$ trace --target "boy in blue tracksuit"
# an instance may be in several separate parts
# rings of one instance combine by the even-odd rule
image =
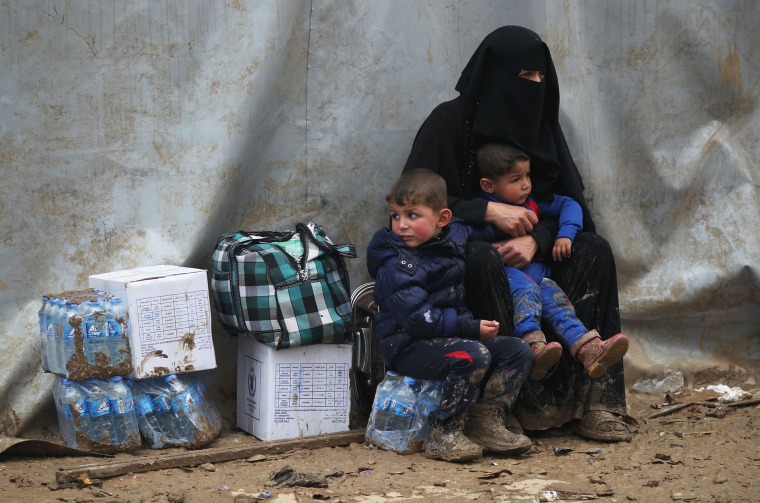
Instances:
[[[492,227],[475,228],[453,218],[448,206],[445,180],[432,170],[414,169],[404,173],[393,186],[386,197],[391,217],[391,228],[380,229],[372,238],[367,251],[367,270],[375,280],[374,297],[380,309],[375,318],[380,351],[387,367],[403,375],[421,379],[445,381],[439,408],[430,413],[431,434],[425,452],[426,457],[450,461],[465,461],[481,458],[483,448],[500,453],[520,453],[530,448],[531,443],[516,423],[508,424],[508,417],[521,387],[530,371],[532,359],[530,346],[520,339],[499,335],[499,323],[491,320],[474,320],[464,303],[465,248],[468,240],[493,241],[496,237]]]
[[[582,363],[590,377],[599,377],[604,374],[609,366],[621,360],[627,351],[629,342],[625,335],[618,334],[605,341],[601,339],[596,329],[588,330],[578,318],[572,305],[564,292],[550,277],[550,267],[541,261],[535,260],[520,269],[505,265],[505,272],[508,276],[514,308],[514,334],[530,344],[533,352],[534,364],[529,377],[532,381],[542,379],[550,368],[555,365],[561,356],[562,346],[556,342],[547,343],[541,328],[541,319],[549,324],[556,333],[567,345],[573,357]],[[580,205],[572,198],[555,194],[551,201],[541,202],[531,196],[530,159],[524,152],[507,145],[492,143],[479,148],[477,154],[478,169],[482,177],[480,181],[482,197],[490,201],[522,206],[535,212],[537,216],[558,219],[559,229],[552,251],[552,260],[559,261],[571,257],[573,240],[582,227],[583,216]]]

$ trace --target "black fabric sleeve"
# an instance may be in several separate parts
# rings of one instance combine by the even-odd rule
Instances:
[[[559,229],[559,225],[556,220],[548,219],[541,219],[534,227],[529,235],[534,238],[538,246],[537,257],[549,258],[552,250],[555,239]]]

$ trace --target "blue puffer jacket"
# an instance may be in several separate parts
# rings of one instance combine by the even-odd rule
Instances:
[[[479,320],[474,320],[465,305],[464,277],[465,271],[465,248],[468,240],[495,241],[494,231],[492,227],[475,228],[453,218],[449,225],[443,228],[439,236],[416,248],[410,248],[387,228],[377,230],[368,247],[367,264],[369,273],[375,279],[374,298],[380,309],[375,319],[380,351],[386,364],[391,367],[396,355],[414,339],[449,338],[479,339]]]

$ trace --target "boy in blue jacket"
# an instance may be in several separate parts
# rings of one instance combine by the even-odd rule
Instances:
[[[576,316],[575,311],[565,293],[550,277],[550,267],[539,260],[535,260],[520,268],[505,266],[514,307],[514,335],[529,343],[533,350],[534,362],[529,379],[541,380],[550,368],[556,364],[561,356],[562,346],[556,342],[547,343],[541,328],[541,319],[545,321],[566,344],[572,356],[583,364],[587,373],[594,378],[602,376],[610,366],[622,359],[627,351],[630,342],[624,334],[618,334],[603,342],[596,329],[588,330]],[[522,206],[535,212],[537,216],[558,219],[559,229],[551,254],[555,262],[571,257],[573,240],[582,227],[583,215],[580,205],[573,198],[554,194],[552,201],[538,201],[531,195],[530,162],[529,156],[516,148],[502,144],[491,143],[478,148],[477,163],[481,175],[480,184],[482,197],[490,201]]]
[[[481,458],[483,448],[499,453],[519,453],[530,449],[531,441],[522,432],[517,422],[508,422],[512,407],[532,365],[531,347],[521,339],[499,335],[499,324],[494,320],[475,320],[464,304],[465,247],[468,240],[495,241],[494,229],[488,226],[478,230],[453,217],[448,207],[445,179],[429,169],[414,169],[404,173],[393,186],[386,197],[391,217],[391,228],[380,229],[371,240],[367,253],[368,272],[375,279],[374,298],[380,309],[375,319],[380,351],[388,369],[419,379],[445,380],[440,407],[429,414],[431,433],[425,452],[426,457],[450,461],[466,461]]]

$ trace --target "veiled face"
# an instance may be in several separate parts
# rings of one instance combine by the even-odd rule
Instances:
[[[544,71],[534,70],[521,70],[518,74],[519,77],[539,83],[544,81],[546,77],[546,73]]]

